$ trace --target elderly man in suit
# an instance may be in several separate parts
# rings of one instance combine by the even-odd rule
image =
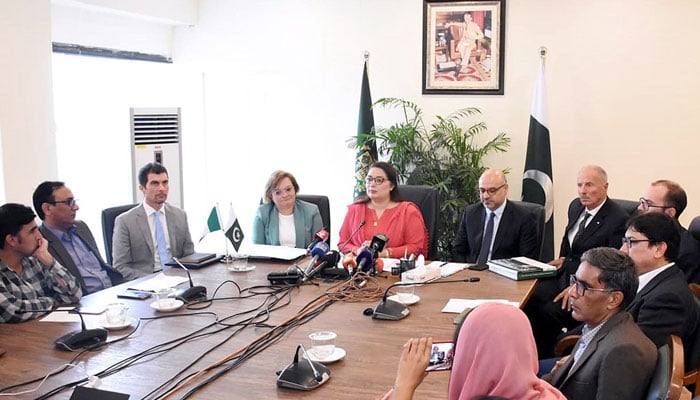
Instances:
[[[675,261],[677,267],[681,269],[685,275],[687,282],[692,282],[700,284],[700,244],[678,221],[678,219],[687,206],[687,196],[685,191],[678,183],[668,180],[657,180],[649,186],[640,201],[638,209],[639,213],[664,213],[671,217],[675,222],[680,235],[680,246],[677,257]]]
[[[628,215],[622,208],[607,197],[608,183],[607,173],[599,166],[592,165],[583,167],[579,172],[577,178],[578,198],[571,201],[568,212],[568,223],[561,243],[560,258],[549,263],[559,268],[558,277],[540,280],[534,293],[524,309],[531,322],[538,347],[538,353],[541,358],[552,357],[555,343],[563,328],[572,328],[578,324],[566,309],[566,304],[559,303],[562,291],[569,286],[569,277],[574,274],[580,263],[580,257],[588,249],[599,247],[619,247],[623,236]]]
[[[114,267],[123,275],[126,280],[132,280],[162,270],[163,266],[173,257],[179,258],[194,253],[194,248],[189,229],[185,212],[178,208],[166,203],[169,189],[168,182],[168,174],[166,168],[158,163],[149,163],[140,169],[138,176],[140,189],[144,195],[144,202],[116,218],[113,242],[113,253]]]
[[[508,185],[504,173],[496,169],[487,169],[479,179],[479,190],[481,202],[466,207],[453,242],[453,257],[455,261],[475,263],[485,269],[487,260],[524,256],[535,259],[539,256],[539,249],[537,241],[536,226],[537,222],[529,211],[523,207],[511,202],[507,201]]]
[[[43,222],[39,230],[47,241],[49,253],[76,278],[85,294],[93,293],[120,283],[124,280],[121,274],[105,262],[99,251],[94,237],[86,223],[76,219],[76,213],[80,209],[72,192],[62,181],[46,181],[38,185],[33,194],[33,203],[36,213]]]
[[[632,317],[625,309],[634,297],[639,283],[634,263],[630,257],[618,250],[610,248],[596,248],[586,251],[581,258],[581,263],[575,274],[571,276],[570,300],[573,318],[584,324],[582,336],[576,344],[570,356],[557,365],[553,371],[543,377],[571,400],[603,399],[630,400],[643,398],[656,364],[657,350],[653,343],[634,322]]]

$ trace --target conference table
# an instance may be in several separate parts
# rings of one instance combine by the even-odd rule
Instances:
[[[201,399],[372,399],[382,395],[392,386],[403,344],[411,337],[431,336],[435,340],[453,340],[456,314],[440,312],[449,299],[503,299],[525,303],[533,291],[536,281],[513,281],[490,272],[465,270],[434,282],[479,277],[481,281],[422,285],[414,288],[421,301],[410,306],[410,315],[399,321],[377,320],[365,315],[364,309],[377,305],[385,288],[400,279],[386,272],[372,278],[361,288],[355,290],[356,301],[336,300],[321,308],[315,316],[304,319],[290,328],[274,342],[250,357],[240,357],[191,380],[185,387],[165,395],[172,384],[233,354],[288,320],[315,299],[326,299],[325,293],[338,283],[317,279],[300,286],[279,287],[273,296],[267,278],[268,273],[286,270],[290,262],[251,261],[257,268],[248,272],[232,272],[221,262],[191,272],[194,284],[207,286],[209,298],[217,298],[206,308],[196,310],[183,307],[170,313],[158,312],[150,306],[154,299],[138,300],[118,299],[129,306],[129,315],[140,320],[128,329],[110,331],[107,346],[80,354],[55,349],[53,341],[60,336],[80,328],[80,323],[30,321],[17,324],[0,324],[0,345],[7,351],[0,359],[0,388],[42,377],[69,362],[83,362],[83,368],[70,368],[48,379],[37,391],[14,397],[20,399],[36,398],[62,385],[105,370],[147,350],[152,353],[111,374],[102,377],[100,389],[131,394],[131,399],[182,398],[192,389],[191,397]],[[347,351],[343,359],[326,365],[331,369],[331,377],[326,383],[311,391],[299,391],[276,387],[276,373],[291,363],[298,345],[310,348],[309,334],[318,331],[337,332],[336,346]],[[446,371],[430,372],[416,392],[416,398],[446,399],[450,372]],[[101,307],[116,300],[116,295],[135,283],[131,282],[83,297],[81,307]],[[74,389],[68,387],[50,398],[68,399]],[[191,338],[169,348],[156,346],[179,338]],[[168,269],[164,274],[186,276],[183,269]],[[252,308],[259,314],[254,323],[240,323],[245,319],[250,321]],[[221,376],[206,385],[196,386],[216,373]],[[11,391],[32,389],[39,383],[34,383]],[[297,262],[303,268],[307,261],[303,259]],[[270,313],[259,313],[267,305]],[[186,375],[175,375],[185,369]],[[199,308],[203,303],[190,308]]]

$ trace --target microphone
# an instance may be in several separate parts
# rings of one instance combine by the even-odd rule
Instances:
[[[349,275],[352,275],[354,270],[357,266],[356,260],[354,254],[351,253],[353,252],[349,252],[344,255],[342,259],[342,265],[349,273]]]
[[[464,282],[479,282],[481,278],[475,277],[471,277],[460,280],[437,281],[416,283],[408,283],[400,282],[390,285],[385,291],[382,300],[374,309],[372,315],[372,319],[389,320],[399,320],[404,318],[409,314],[409,310],[407,306],[399,302],[387,299],[388,293],[391,288],[399,286],[410,286],[420,284],[424,285],[433,284],[453,283]]]
[[[333,250],[326,254],[327,262],[327,267],[321,269],[320,272],[321,276],[326,279],[339,280],[346,280],[349,276],[348,271],[344,268],[338,266],[341,259],[341,254],[337,251]]]
[[[176,264],[185,270],[189,279],[190,288],[182,288],[177,290],[172,296],[186,303],[206,300],[207,296],[207,291],[206,287],[200,285],[196,286],[193,283],[189,269],[184,266],[179,260],[178,258],[172,257]]]
[[[363,219],[358,226],[351,234],[345,242],[340,246],[339,247],[339,251],[343,252],[344,247],[348,244],[359,231],[365,224],[367,222]]]
[[[373,255],[369,248],[365,247],[362,247],[357,255],[355,259],[357,266],[358,271],[368,272],[372,268],[373,264]]]
[[[66,312],[78,314],[81,321],[81,329],[67,334],[60,337],[54,341],[56,348],[66,351],[73,351],[81,349],[93,350],[100,347],[106,342],[108,335],[108,331],[103,328],[86,329],[85,321],[81,313],[75,308],[71,309],[39,310],[31,310],[31,312],[52,312],[56,311],[61,312]]]
[[[322,242],[327,242],[329,237],[329,232],[324,228],[326,227],[322,227],[320,230],[315,233],[312,242],[308,245],[306,249],[306,250],[308,254],[311,250],[317,243]]]
[[[312,259],[307,267],[304,271],[304,275],[309,275],[314,266],[317,265],[318,260],[322,257],[330,250],[330,246],[325,242],[321,241],[316,244],[311,251]]]
[[[327,266],[333,266],[337,265],[340,256],[338,251],[334,250],[327,252],[317,265],[308,273],[306,275],[302,280],[302,283],[312,279],[319,271],[323,271]]]
[[[373,237],[369,246],[375,259],[378,258],[379,253],[384,250],[385,247],[389,240],[389,239],[385,234],[378,233]]]

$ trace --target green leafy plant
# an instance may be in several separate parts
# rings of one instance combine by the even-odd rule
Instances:
[[[376,138],[380,155],[389,157],[387,161],[394,165],[399,175],[400,183],[412,185],[428,185],[438,189],[440,198],[440,208],[437,239],[439,259],[451,259],[452,242],[464,208],[469,204],[479,201],[478,188],[478,179],[485,169],[482,159],[490,152],[505,152],[510,144],[510,138],[504,133],[499,133],[492,139],[482,145],[477,144],[476,136],[488,132],[485,122],[467,122],[482,113],[478,108],[470,107],[457,110],[445,117],[436,116],[436,121],[428,127],[424,124],[422,109],[414,103],[400,98],[382,98],[374,103],[375,113],[377,107],[400,109],[403,113],[403,119],[388,127],[375,128],[375,134],[360,134],[355,137],[364,140]]]

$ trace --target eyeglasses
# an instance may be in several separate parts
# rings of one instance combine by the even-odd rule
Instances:
[[[489,195],[493,195],[501,189],[507,184],[505,183],[500,186],[495,188],[478,188],[479,193],[483,195],[483,194],[488,193]]]
[[[373,182],[377,185],[380,185],[386,181],[387,179],[383,177],[377,177],[367,176],[365,179],[366,183],[369,184]]]
[[[585,296],[586,291],[603,292],[609,292],[618,291],[615,289],[607,288],[601,289],[588,287],[585,283],[579,281],[574,275],[570,275],[570,286],[575,286],[577,296],[581,297]]]
[[[663,206],[651,204],[649,200],[642,197],[642,198],[638,199],[644,211],[649,211],[650,208],[662,208],[660,209],[675,208],[672,206]]]
[[[628,237],[623,237],[621,240],[622,245],[627,245],[630,249],[634,243],[643,242],[651,242],[651,240],[647,239],[635,239]]]
[[[76,206],[78,200],[74,198],[69,198],[65,200],[55,201],[46,201],[49,203],[55,205],[61,203],[65,204],[69,207],[72,208]]]
[[[271,193],[275,196],[280,196],[284,194],[288,194],[293,192],[294,191],[294,187],[293,186],[289,186],[289,187],[278,189],[275,190]]]

